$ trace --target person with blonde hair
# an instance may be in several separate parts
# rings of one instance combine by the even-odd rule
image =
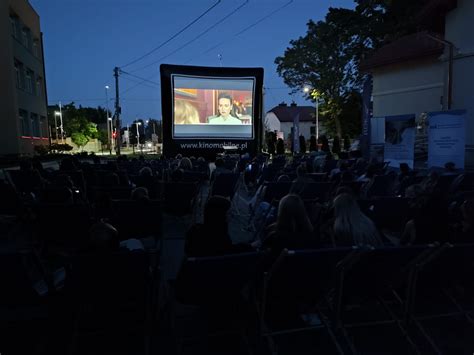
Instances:
[[[174,120],[175,124],[181,125],[192,124],[200,124],[200,119],[198,111],[194,105],[187,101],[183,100],[175,100],[174,105]]]
[[[335,216],[334,227],[334,237],[336,246],[367,245],[374,246],[374,247],[383,245],[376,227],[370,218],[367,217],[361,210],[355,198],[351,194],[343,193],[334,198],[334,212]]]
[[[280,200],[277,216],[277,221],[268,227],[268,232],[267,237],[262,244],[271,248],[273,255],[277,255],[285,248],[303,248],[308,247],[311,242],[311,237],[313,233],[313,227],[309,218],[303,201],[300,196],[293,194],[288,194]]]

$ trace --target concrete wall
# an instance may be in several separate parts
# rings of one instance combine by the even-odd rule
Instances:
[[[456,52],[453,71],[453,109],[467,109],[466,135],[466,167],[470,168],[474,168],[474,36],[474,26],[473,22],[474,16],[474,1],[470,0],[458,0],[458,7],[449,13],[446,18],[446,31],[445,38],[455,44]]]
[[[304,136],[306,140],[309,140],[311,136],[311,127],[315,127],[315,126],[314,122],[300,122],[299,125],[299,134]],[[284,122],[282,123],[281,124],[281,131],[283,131],[285,140],[288,139],[289,136],[291,132],[291,128],[293,127],[293,122]],[[322,134],[321,132],[320,130],[320,134]]]
[[[379,117],[415,113],[418,117],[420,113],[431,111],[440,111],[442,108],[442,102],[444,83],[444,71],[443,64],[435,57],[418,61],[407,62],[396,65],[375,69],[373,73],[373,117]]]

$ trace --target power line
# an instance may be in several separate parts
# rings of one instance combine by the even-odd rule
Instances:
[[[132,87],[136,87],[136,86],[141,85],[145,87],[153,89],[157,89],[159,87],[155,85],[151,85],[143,81],[140,81],[133,78],[128,77],[124,77],[124,79],[131,81],[133,83],[138,84],[136,85],[132,85]],[[128,91],[131,87],[130,87],[126,89],[125,92]],[[123,93],[124,92],[120,93],[123,94]]]
[[[143,78],[134,74],[129,73],[122,70],[121,69],[121,74],[129,75],[130,76],[140,80],[143,82],[145,82],[153,84],[153,85],[160,86],[160,83],[154,81],[148,80],[150,79]]]
[[[294,0],[291,0],[286,3],[282,5],[263,17],[259,19],[253,23],[233,35],[233,37],[236,37],[242,34],[272,16],[279,11],[280,11],[291,4]],[[199,55],[185,62],[186,64],[195,59],[203,55],[208,53],[224,44],[229,42],[228,40],[224,40],[211,47]]]
[[[236,13],[242,8],[248,4],[249,0],[245,0],[243,3],[229,13],[225,15],[222,19],[218,21],[193,38],[175,50],[168,54],[151,63],[140,68],[132,71],[133,72],[140,71],[149,67],[167,58],[181,50],[197,40],[216,27],[225,21],[230,17]]]
[[[214,8],[221,2],[221,0],[217,0],[214,4],[201,14],[179,31],[162,43],[148,52],[136,59],[120,67],[123,68],[127,67],[141,60],[150,55],[171,41],[182,33],[191,26],[198,21],[208,13]]]

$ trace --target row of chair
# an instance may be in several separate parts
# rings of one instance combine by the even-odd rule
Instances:
[[[231,306],[237,302],[243,291],[250,297],[249,286],[257,293],[258,317],[260,321],[259,335],[266,339],[274,354],[277,350],[275,339],[278,335],[323,327],[329,334],[338,353],[356,353],[356,346],[349,332],[353,328],[393,324],[416,353],[428,343],[431,351],[442,352],[439,346],[422,325],[421,320],[439,317],[458,316],[473,324],[473,313],[474,290],[471,283],[474,272],[474,244],[464,245],[445,244],[404,247],[368,248],[363,247],[310,250],[284,250],[277,260],[269,265],[267,256],[259,252],[204,258],[187,258],[178,276],[176,293],[180,302],[195,304],[221,304],[227,301]],[[315,324],[287,323],[283,328],[277,322],[275,327],[272,321],[288,310],[304,310],[308,313],[317,314],[319,321]],[[412,323],[424,336],[426,343],[420,344],[408,330]],[[442,300],[434,295],[450,295]],[[434,305],[426,306],[430,301],[435,301]],[[448,306],[449,312],[442,310]]]

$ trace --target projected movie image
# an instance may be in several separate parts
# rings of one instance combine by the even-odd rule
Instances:
[[[253,103],[255,78],[219,78],[197,77],[178,75],[173,75],[172,83],[173,87],[173,138],[229,138],[246,139],[253,138]]]

